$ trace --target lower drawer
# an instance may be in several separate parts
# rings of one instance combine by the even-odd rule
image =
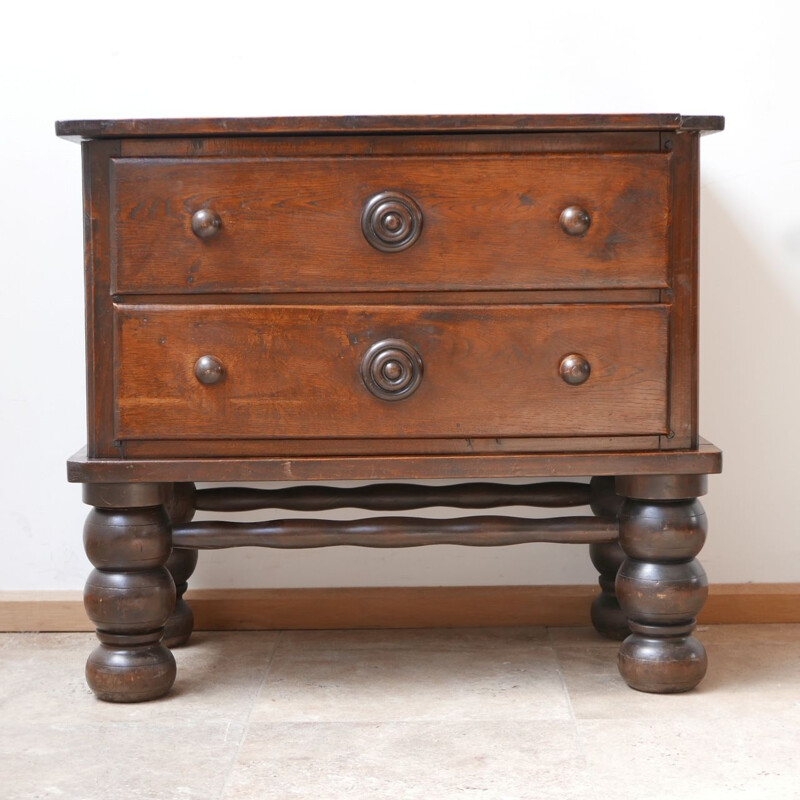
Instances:
[[[658,305],[572,305],[352,306],[116,305],[115,425],[118,440],[182,440],[378,438],[553,437],[655,435],[666,433],[667,396],[668,309]]]

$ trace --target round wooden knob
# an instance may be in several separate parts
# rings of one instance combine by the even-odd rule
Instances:
[[[573,205],[564,209],[561,214],[559,221],[564,232],[571,236],[579,236],[585,234],[588,230],[591,224],[591,219],[589,213],[584,209],[577,205]]]
[[[201,239],[210,239],[217,235],[222,225],[222,221],[219,215],[214,211],[210,209],[201,209],[194,213],[191,222],[193,233]]]
[[[559,373],[562,379],[569,385],[579,385],[584,383],[588,380],[591,371],[591,367],[588,361],[582,356],[578,354],[569,354],[561,360],[559,368]]]
[[[205,355],[197,360],[194,370],[195,375],[198,381],[206,385],[212,385],[220,382],[224,378],[225,370],[223,363],[216,357],[209,355]]]
[[[419,386],[423,373],[423,361],[417,350],[406,341],[395,339],[387,339],[374,344],[366,353],[361,364],[361,375],[366,388],[377,397],[386,400],[401,400],[412,394]]]
[[[384,252],[396,252],[409,248],[418,238],[422,229],[422,213],[417,203],[410,197],[400,192],[386,191],[373,196],[364,207],[361,222],[364,236],[373,247]]]

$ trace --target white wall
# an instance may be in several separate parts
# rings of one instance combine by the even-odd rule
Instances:
[[[800,542],[796,521],[798,431],[800,264],[800,182],[797,30],[793,3],[763,2],[745,5],[679,0],[663,4],[572,0],[568,3],[338,3],[140,2],[132,5],[88,0],[79,4],[15,3],[4,8],[0,43],[1,114],[0,226],[3,286],[0,410],[2,414],[0,589],[78,589],[90,568],[82,552],[80,488],[66,483],[64,460],[84,442],[82,248],[79,147],[53,137],[54,119],[85,118],[397,113],[671,112],[726,115],[728,130],[702,141],[701,324],[701,431],[725,450],[725,473],[713,479],[706,501],[712,530],[702,558],[713,582],[800,581]],[[533,545],[502,549],[441,548],[372,552],[350,548],[285,553],[251,550],[204,554],[193,586],[271,586],[566,583],[595,581],[585,548]]]

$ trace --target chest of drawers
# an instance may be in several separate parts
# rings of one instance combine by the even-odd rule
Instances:
[[[705,652],[691,632],[706,591],[705,575],[694,557],[703,544],[705,475],[720,471],[720,453],[697,435],[697,221],[699,136],[722,127],[722,118],[669,115],[609,116],[369,117],[277,119],[77,121],[56,124],[58,134],[82,142],[86,248],[88,447],[68,461],[69,479],[84,484],[84,500],[93,506],[85,530],[86,551],[96,568],[87,582],[86,606],[101,641],[87,664],[87,679],[100,698],[121,701],[148,699],[168,692],[176,672],[169,646],[185,643],[192,629],[191,611],[182,598],[200,548],[229,546],[311,547],[341,544],[388,547],[444,542],[482,546],[546,540],[589,543],[602,588],[591,613],[597,630],[622,638],[620,669],[630,685],[648,691],[682,691],[697,684],[705,672]],[[354,523],[275,519],[264,523],[192,522],[194,510],[362,508],[393,511],[437,505],[482,509],[511,504],[563,507],[590,505],[593,513],[547,520],[486,516],[446,520],[373,516]],[[194,482],[343,480],[376,480],[362,489],[338,490],[309,483],[289,490],[228,488],[195,490]],[[468,483],[434,488],[386,480],[511,478],[550,478],[535,484]],[[563,479],[590,476],[590,485]]]

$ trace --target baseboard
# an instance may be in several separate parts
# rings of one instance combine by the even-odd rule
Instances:
[[[598,589],[590,585],[563,586],[376,587],[289,589],[222,589],[190,591],[186,596],[195,613],[197,630],[465,627],[526,625],[577,626],[589,625],[589,607]],[[772,623],[800,623],[800,583],[782,584],[720,584],[711,586],[709,599],[698,621],[703,624]],[[93,631],[85,615],[80,592],[32,591],[28,592],[0,592],[0,631]]]

